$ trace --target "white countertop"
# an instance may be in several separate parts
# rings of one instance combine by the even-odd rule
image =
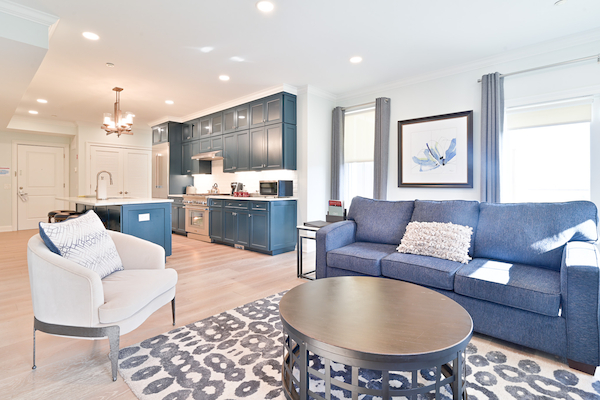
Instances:
[[[106,200],[98,200],[94,197],[57,197],[56,199],[70,202],[80,204],[94,206],[103,206],[128,205],[139,204],[162,203],[170,203],[174,201],[172,199],[154,198],[110,198]]]
[[[264,196],[259,196],[241,197],[237,197],[229,195],[207,195],[208,198],[216,199],[235,200],[258,201],[277,201],[294,200],[299,199],[295,197],[286,197]]]

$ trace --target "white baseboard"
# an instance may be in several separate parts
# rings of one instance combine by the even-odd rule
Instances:
[[[0,226],[0,232],[8,232],[12,231],[12,226],[10,225],[6,226]]]

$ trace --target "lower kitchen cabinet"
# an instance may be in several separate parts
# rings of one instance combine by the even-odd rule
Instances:
[[[171,214],[172,228],[172,232],[177,234],[186,235],[185,224],[185,210],[181,201],[181,197],[177,199],[174,199],[174,201],[171,205]]]
[[[266,201],[233,199],[229,200],[209,199],[210,213],[210,237],[214,242],[226,244],[272,255],[295,250],[296,241],[295,231],[297,216],[297,200],[288,200]]]
[[[223,210],[221,202],[218,202],[216,206],[210,205],[209,210],[209,226],[210,238],[218,242],[223,242]]]

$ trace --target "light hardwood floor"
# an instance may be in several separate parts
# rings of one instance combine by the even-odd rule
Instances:
[[[110,363],[108,357],[109,346],[107,340],[84,340],[58,337],[37,332],[36,370],[32,370],[32,345],[33,315],[28,276],[26,254],[27,241],[37,230],[0,233],[1,256],[0,261],[0,399],[136,399],[121,377],[112,383]],[[290,289],[306,281],[296,278],[296,252],[291,252],[276,256],[271,256],[193,240],[173,234],[173,255],[167,258],[167,267],[175,269],[179,275],[177,287],[177,326],[182,326],[269,295]],[[137,329],[121,337],[120,347],[125,347],[172,329],[170,305],[166,305],[156,312]]]

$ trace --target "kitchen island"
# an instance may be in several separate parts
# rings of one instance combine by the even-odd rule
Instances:
[[[98,200],[94,197],[62,197],[57,199],[76,204],[76,210],[81,213],[92,209],[100,218],[107,229],[117,231],[141,238],[157,244],[165,248],[165,256],[170,256],[172,252],[171,223],[171,204],[174,200],[168,199],[146,198],[110,198],[106,200]]]

